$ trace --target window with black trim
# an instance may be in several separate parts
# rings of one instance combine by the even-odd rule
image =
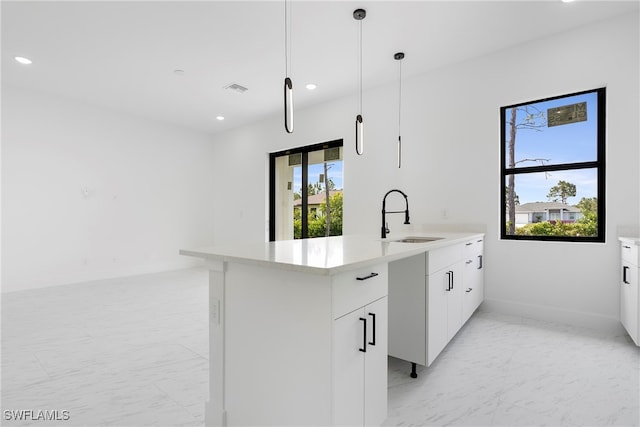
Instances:
[[[336,140],[269,154],[270,185],[269,210],[269,241],[333,236],[342,235],[343,175],[343,140]]]
[[[592,90],[501,107],[501,239],[566,241],[605,242],[605,87]]]

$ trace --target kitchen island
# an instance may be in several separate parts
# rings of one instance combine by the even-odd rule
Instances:
[[[429,233],[438,240],[426,242],[398,242],[402,237],[383,239],[365,236],[345,236],[182,250],[181,254],[205,259],[209,271],[210,399],[206,406],[206,425],[380,425],[387,417],[388,293],[388,266],[391,262],[468,241],[483,235],[475,233]]]

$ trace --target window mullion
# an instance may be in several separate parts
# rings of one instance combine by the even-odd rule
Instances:
[[[567,170],[598,168],[600,165],[600,161],[592,161],[590,162],[571,163],[565,164],[556,164],[552,165],[536,166],[513,168],[504,168],[504,175],[512,175],[525,173],[548,172]]]
[[[301,210],[301,238],[308,238],[308,151],[302,151],[302,159],[301,184],[302,188],[301,195],[302,199]]]

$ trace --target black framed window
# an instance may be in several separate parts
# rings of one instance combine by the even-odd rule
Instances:
[[[269,155],[269,241],[342,235],[343,175],[343,139],[276,152]]]
[[[501,131],[501,239],[526,240],[598,242],[605,242],[605,121],[606,91],[604,87],[592,90],[500,107]]]

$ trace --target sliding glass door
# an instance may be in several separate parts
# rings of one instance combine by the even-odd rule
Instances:
[[[342,140],[325,143],[270,154],[270,241],[342,235],[343,165]]]

